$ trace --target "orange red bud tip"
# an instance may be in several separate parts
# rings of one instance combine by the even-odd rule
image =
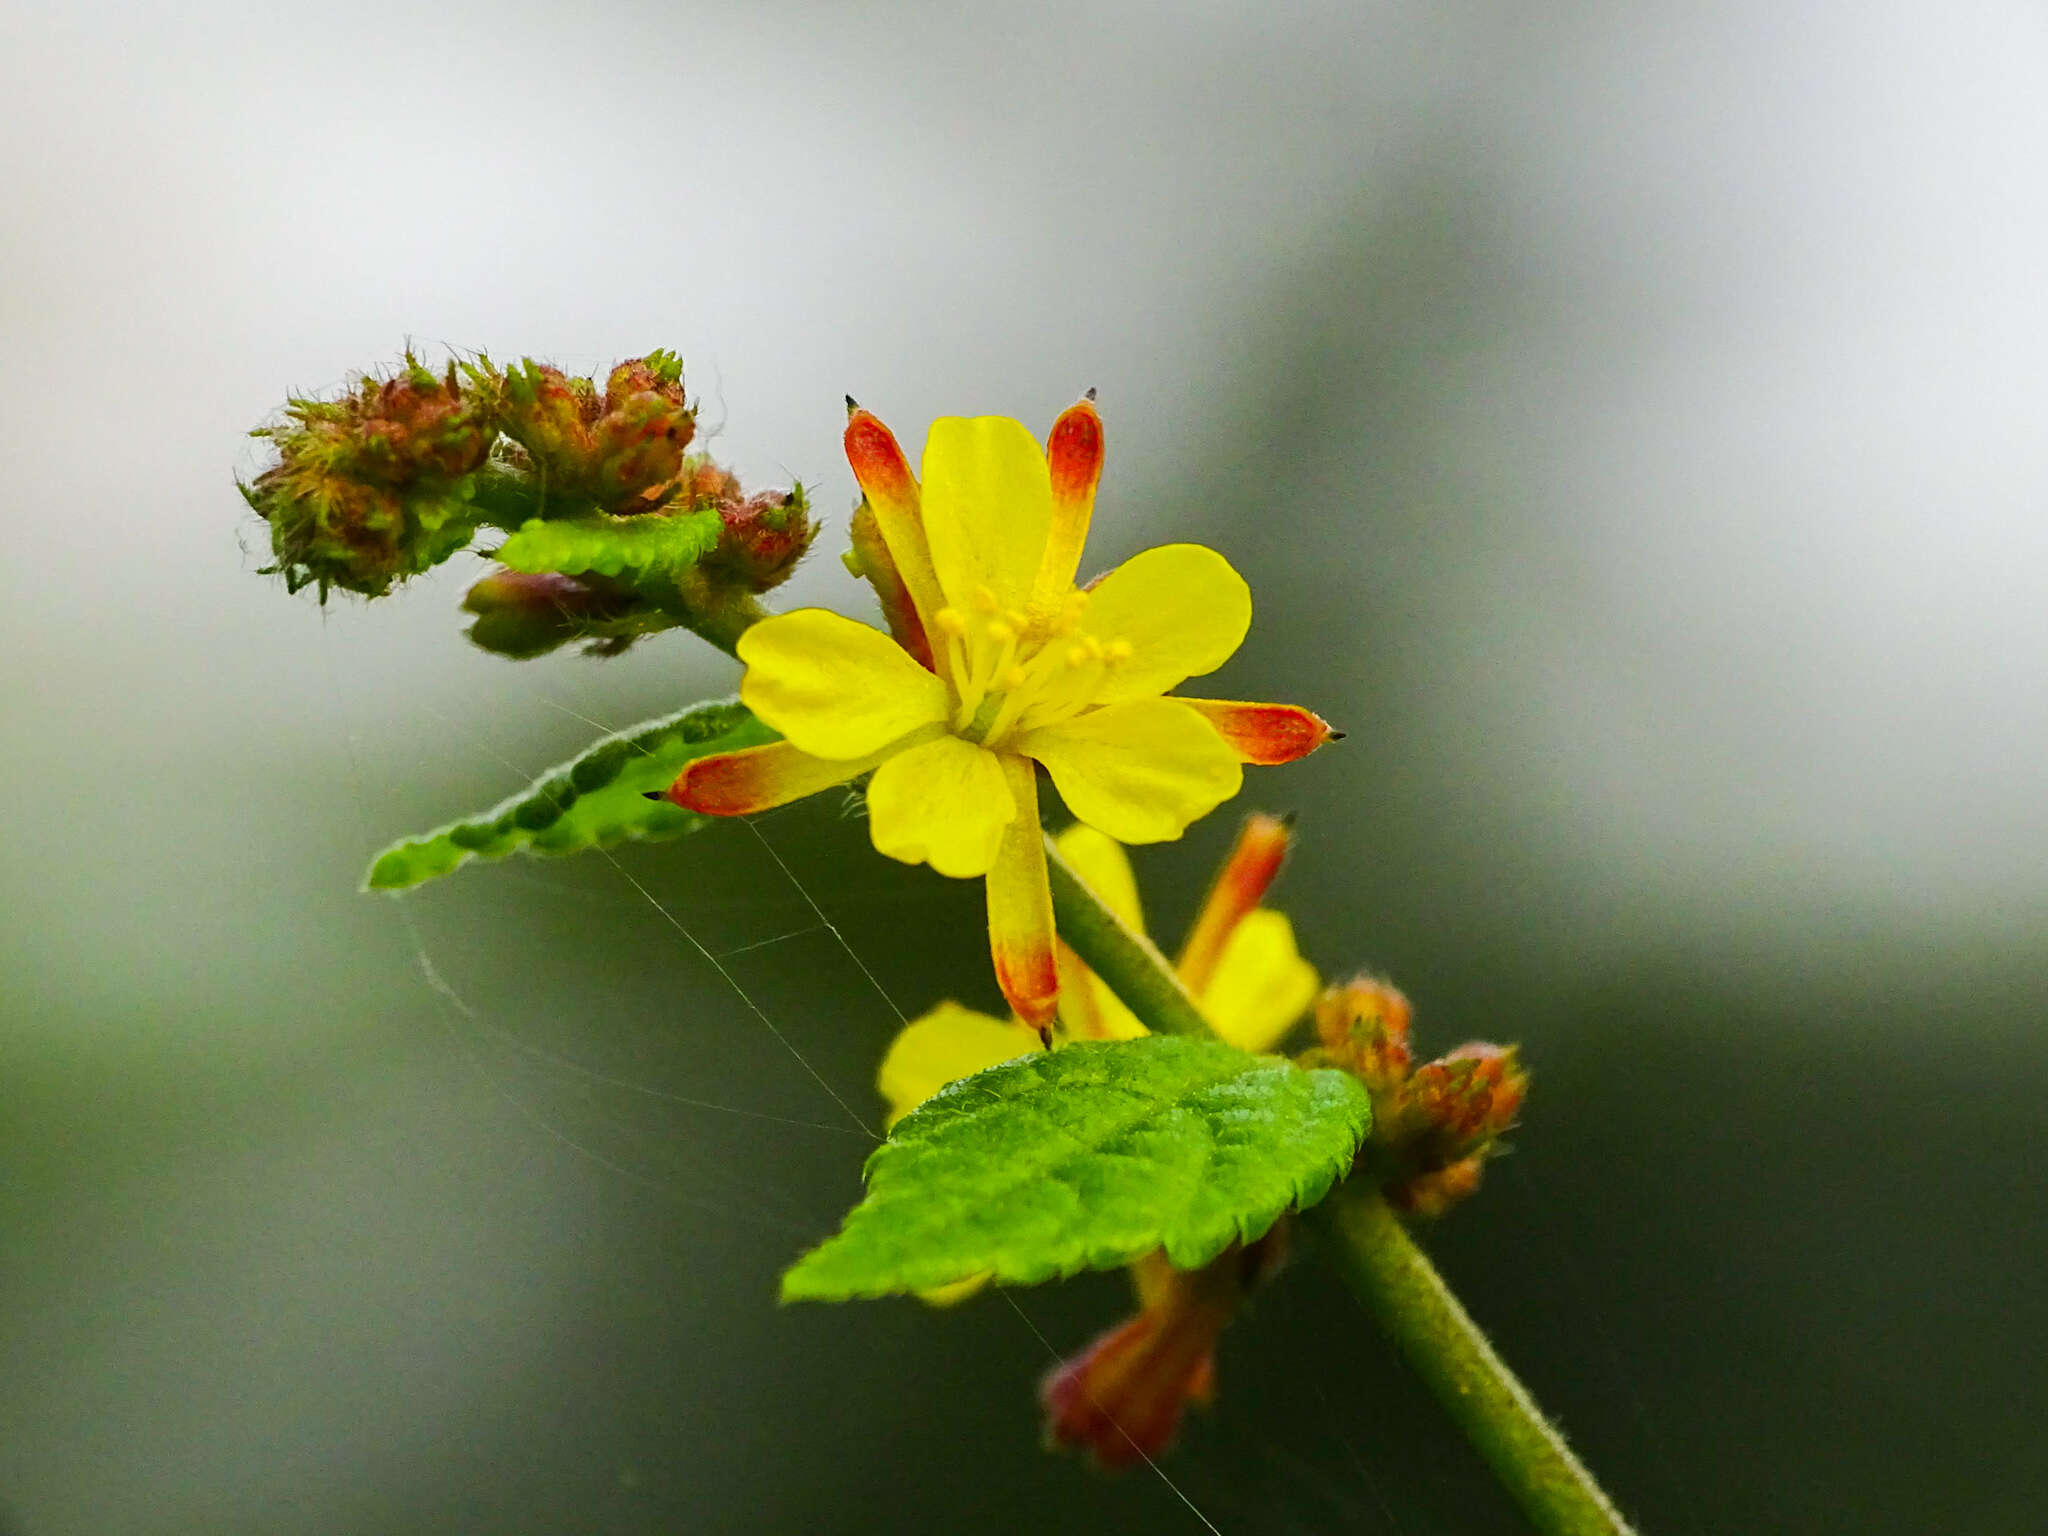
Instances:
[[[1071,406],[1057,419],[1049,435],[1046,449],[1052,493],[1055,503],[1091,505],[1102,471],[1105,451],[1103,424],[1091,397]]]
[[[917,493],[915,481],[902,448],[888,427],[870,412],[856,406],[850,412],[844,435],[845,452],[858,481],[871,498],[885,495],[894,500],[914,498]]]

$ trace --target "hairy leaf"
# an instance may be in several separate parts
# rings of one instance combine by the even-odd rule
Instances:
[[[399,890],[448,874],[471,858],[496,859],[515,852],[561,855],[635,839],[656,840],[682,835],[708,819],[667,802],[645,799],[646,791],[665,789],[692,759],[774,740],[774,734],[737,701],[714,701],[604,737],[585,752],[483,814],[392,845],[378,856],[365,878],[366,890]]]
[[[715,508],[683,513],[649,512],[624,517],[597,512],[571,517],[528,521],[497,550],[494,557],[511,569],[529,574],[547,572],[573,575],[594,572],[613,577],[623,573],[676,574],[692,566],[717,546],[722,521]]]
[[[1357,1079],[1336,1070],[1305,1070],[1281,1058],[1252,1055],[1218,1041],[1159,1035],[1135,1040],[1077,1044],[996,1066],[947,1087],[902,1121],[868,1162],[868,1193],[835,1236],[803,1257],[783,1278],[783,1299],[843,1300],[928,1289],[984,1273],[1006,1283],[1035,1283],[1089,1268],[1114,1268],[1161,1247],[1178,1268],[1205,1264],[1237,1239],[1257,1239],[1285,1210],[1315,1204],[1349,1165],[1370,1124],[1370,1101]]]

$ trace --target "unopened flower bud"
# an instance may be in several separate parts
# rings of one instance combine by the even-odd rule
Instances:
[[[716,502],[722,522],[719,543],[703,563],[716,570],[731,574],[754,593],[764,593],[785,581],[808,550],[818,531],[801,486],[739,498],[734,480],[733,494]]]
[[[309,584],[379,596],[397,582],[424,571],[466,545],[475,527],[470,502],[474,472],[484,464],[496,435],[490,401],[462,388],[453,365],[437,377],[408,354],[404,371],[386,381],[363,376],[339,401],[295,400],[288,405],[283,423],[256,431],[276,447],[279,461],[241,489],[249,504],[269,523],[276,564],[266,569],[283,575],[292,591]]]
[[[863,498],[849,522],[850,547],[843,559],[851,575],[866,580],[875,592],[890,633],[899,645],[928,669],[933,665],[933,653],[917,610],[884,539],[875,513]]]
[[[1511,1128],[1527,1093],[1528,1079],[1514,1048],[1474,1041],[1414,1071],[1404,1089],[1399,1119],[1406,1138],[1416,1144],[1430,1163],[1447,1164],[1480,1149]]]
[[[1366,975],[1326,989],[1316,1006],[1315,1023],[1327,1062],[1353,1073],[1373,1091],[1376,1107],[1407,1078],[1411,1061],[1409,1037],[1413,1009],[1404,994],[1385,981]]]
[[[695,414],[683,391],[680,359],[673,353],[659,351],[614,366],[601,392],[590,378],[575,377],[529,359],[509,371],[487,373],[502,400],[502,428],[525,452],[545,496],[567,513],[595,508],[618,515],[651,510],[665,503],[678,487],[695,430]]]
[[[467,636],[483,650],[518,660],[539,656],[576,640],[597,640],[611,651],[623,649],[637,633],[674,624],[627,587],[598,576],[572,577],[556,573],[525,573],[501,569],[473,584],[463,599],[463,609],[478,616]]]

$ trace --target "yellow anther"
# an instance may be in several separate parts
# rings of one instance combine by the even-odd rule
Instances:
[[[1067,649],[1066,656],[1067,665],[1071,668],[1078,668],[1087,664],[1092,658],[1089,648],[1084,644],[1075,644]]]
[[[1092,660],[1102,660],[1104,653],[1104,647],[1098,637],[1091,634],[1083,636],[1082,643],[1086,648]]]
[[[1104,660],[1112,666],[1130,659],[1134,653],[1134,646],[1127,640],[1119,638],[1110,642],[1103,650]]]
[[[945,636],[957,638],[965,634],[967,623],[965,617],[955,608],[948,606],[940,609],[934,616],[934,624]]]
[[[1026,629],[1028,622],[1027,616],[1016,610],[1006,610],[1003,617],[1015,631],[1020,633]]]
[[[977,586],[972,596],[974,606],[986,613],[996,613],[1000,607],[999,601],[992,588],[986,585]]]
[[[1020,689],[1029,681],[1029,675],[1025,667],[1013,665],[1005,671],[1001,679],[1001,685],[1006,691]]]
[[[998,644],[1005,644],[1015,639],[1016,631],[1002,619],[995,619],[988,623],[985,631],[988,639]]]

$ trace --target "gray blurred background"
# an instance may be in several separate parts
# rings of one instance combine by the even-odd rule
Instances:
[[[1309,701],[1352,733],[1342,749],[1253,778],[1244,804],[1299,810],[1306,836],[1283,896],[1322,968],[1383,967],[1416,997],[1425,1044],[1519,1037],[1538,1073],[1517,1152],[1431,1241],[1467,1301],[1648,1532],[2036,1532],[2048,1526],[2048,1196],[2039,1154],[2048,966],[2048,434],[2048,15],[2034,5],[653,6],[56,7],[16,2],[0,18],[5,843],[0,886],[0,1529],[13,1536],[143,1533],[1033,1531],[1512,1533],[1516,1516],[1312,1254],[1226,1338],[1219,1400],[1157,1476],[1104,1479],[1036,1448],[1035,1376],[1123,1308],[1113,1275],[934,1315],[911,1303],[778,1311],[774,1276],[855,1197],[863,1138],[667,920],[724,953],[816,924],[769,843],[901,1006],[992,1001],[973,888],[881,860],[832,798],[653,850],[469,870],[402,903],[355,894],[371,850],[502,795],[594,734],[732,687],[737,668],[689,637],[665,636],[618,661],[497,662],[459,637],[467,557],[379,605],[286,598],[229,481],[274,406],[417,342],[596,366],[661,345],[682,350],[723,457],[754,483],[810,482],[835,522],[789,597],[864,611],[835,559],[852,486],[836,442],[849,389],[915,442],[933,414],[1003,412],[1042,427],[1085,386],[1100,388],[1112,447],[1090,566],[1173,537],[1215,542],[1251,580],[1262,616],[1216,692]],[[808,932],[728,962],[797,1051],[863,1115],[894,1015],[828,933]],[[1230,829],[1228,813],[1141,862],[1158,929],[1177,932]]]

